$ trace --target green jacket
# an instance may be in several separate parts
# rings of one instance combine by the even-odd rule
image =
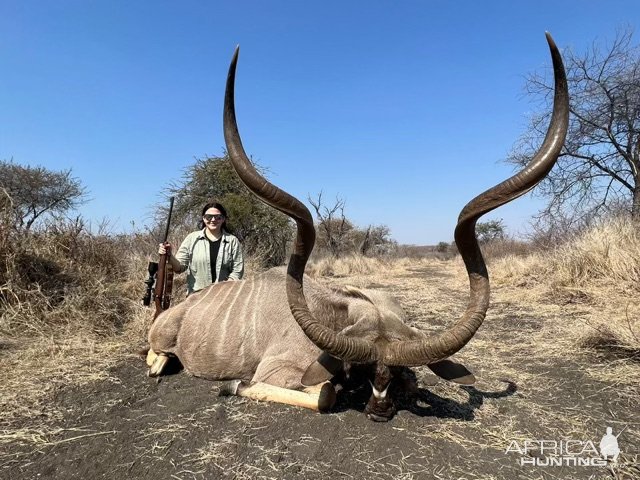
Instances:
[[[172,261],[172,265],[176,274],[187,270],[187,288],[189,295],[214,283],[210,263],[210,246],[203,229],[189,234],[184,240],[176,253],[172,257],[179,265]],[[237,238],[227,232],[223,232],[222,241],[216,262],[216,283],[227,280],[239,280],[243,277],[244,269],[244,264],[241,245]]]

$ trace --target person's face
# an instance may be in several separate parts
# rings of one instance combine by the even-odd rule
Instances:
[[[203,217],[203,221],[206,227],[210,230],[215,232],[220,230],[225,220],[224,215],[216,208],[209,208],[205,213]]]

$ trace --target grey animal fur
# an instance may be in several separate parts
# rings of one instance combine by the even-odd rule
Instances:
[[[293,317],[286,296],[284,267],[277,267],[247,280],[223,282],[209,287],[188,297],[185,301],[162,313],[155,321],[149,332],[150,347],[154,352],[175,355],[182,363],[186,371],[196,376],[214,380],[239,379],[254,382],[262,382],[289,389],[300,389],[303,374],[322,352],[308,338]],[[385,292],[352,288],[330,289],[305,276],[305,295],[314,316],[330,328],[347,336],[354,335],[374,342],[379,339],[389,340],[418,340],[425,335],[403,323],[405,315],[397,301]]]

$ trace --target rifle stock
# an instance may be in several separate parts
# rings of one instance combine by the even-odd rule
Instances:
[[[168,255],[160,255],[158,263],[158,268],[154,296],[154,301],[156,309],[154,315],[154,320],[163,311],[169,308],[171,292],[167,290],[168,279],[171,278],[171,286],[173,282],[173,271],[169,262],[168,261]]]

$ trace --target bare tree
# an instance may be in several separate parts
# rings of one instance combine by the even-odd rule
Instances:
[[[71,170],[54,171],[41,167],[22,166],[10,161],[1,160],[0,165],[0,187],[11,200],[12,209],[15,217],[13,221],[15,228],[29,230],[37,220],[46,215],[64,214],[82,204],[86,199],[86,192],[79,179],[71,176]]]
[[[556,166],[538,188],[539,195],[550,198],[548,204],[537,218],[548,225],[581,225],[604,213],[625,211],[635,219],[640,219],[640,47],[633,44],[632,30],[619,31],[612,43],[602,47],[595,42],[587,52],[581,54],[566,50],[563,54],[567,68],[571,116],[570,127],[564,148]],[[537,113],[532,116],[528,130],[521,138],[508,157],[507,162],[525,166],[544,137],[549,113]],[[526,92],[541,99],[544,105],[550,104],[553,97],[553,77],[544,73],[534,73],[526,79]]]
[[[345,216],[345,201],[337,196],[334,204],[328,206],[323,203],[322,192],[320,192],[315,199],[308,197],[309,203],[313,206],[316,216],[317,245],[335,257],[339,257],[346,254],[357,253],[364,255],[378,255],[392,253],[397,247],[397,243],[391,237],[391,231],[387,225],[370,225],[365,229],[357,227]]]
[[[337,257],[343,253],[347,247],[350,233],[355,228],[352,224],[346,217],[344,213],[345,201],[337,196],[335,203],[331,206],[323,205],[322,192],[317,195],[317,199],[313,199],[309,195],[308,200],[315,210],[317,223],[318,239],[319,246],[326,248],[331,254]]]

